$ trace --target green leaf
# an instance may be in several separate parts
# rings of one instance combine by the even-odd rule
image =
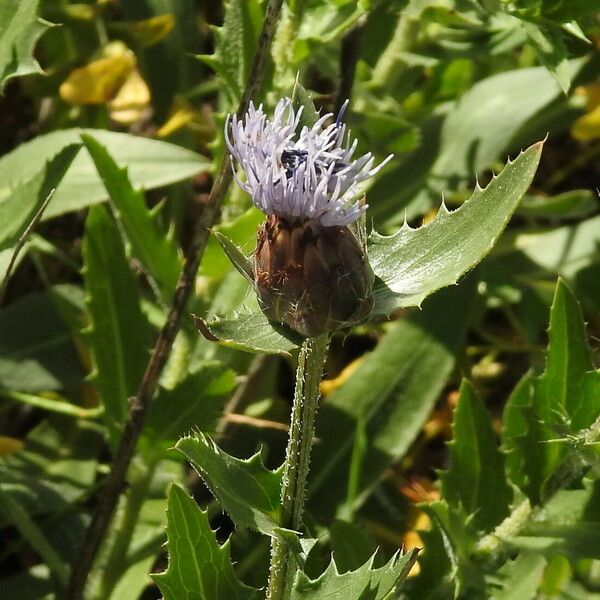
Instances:
[[[504,410],[502,436],[504,448],[506,452],[506,466],[509,479],[530,497],[537,497],[538,492],[541,488],[544,469],[544,448],[540,441],[541,435],[538,431],[541,426],[534,412],[534,384],[533,377],[527,373],[518,384],[510,395]]]
[[[529,217],[556,218],[579,218],[588,216],[596,211],[598,204],[598,197],[590,190],[578,189],[562,193],[551,197],[539,195],[526,195],[521,204],[517,210],[518,214]]]
[[[532,600],[537,597],[536,594],[541,583],[546,565],[546,561],[543,556],[535,555],[519,555],[513,560],[506,562],[498,572],[498,579],[502,589],[490,588],[490,600],[512,600],[516,598],[520,600]]]
[[[17,527],[22,536],[29,544],[33,550],[39,554],[55,576],[62,585],[66,585],[68,578],[68,573],[67,566],[62,560],[41,530],[30,517],[24,508],[7,494],[0,494],[0,510],[11,524]]]
[[[233,263],[236,256],[236,249],[244,257],[252,252],[255,244],[258,227],[264,220],[264,214],[252,207],[234,220],[217,225],[213,230],[214,236],[210,236],[200,267],[200,274],[213,278],[223,278],[230,268],[230,259]],[[248,259],[239,263],[244,265]]]
[[[563,23],[567,22],[600,12],[600,0],[567,0],[569,1],[556,2],[552,5],[550,10],[545,11],[545,15],[555,20]]]
[[[579,306],[573,294],[560,278],[557,284],[551,311],[548,349],[546,355],[546,368],[541,376],[533,379],[526,377],[514,391],[505,409],[503,438],[505,447],[509,452],[507,464],[511,479],[536,503],[540,501],[544,484],[564,457],[567,445],[558,441],[562,438],[566,443],[567,434],[574,433],[592,424],[600,412],[600,372],[594,371],[591,351],[587,343],[586,329]]]
[[[245,87],[258,41],[258,37],[262,23],[263,14],[259,0],[229,0],[225,6],[225,13],[222,27],[214,29],[217,40],[215,53],[209,56],[201,55],[197,57],[216,71],[223,79],[232,100],[239,100]]]
[[[509,162],[500,174],[493,179],[485,189],[477,187],[470,199],[453,212],[449,212],[443,203],[433,222],[414,230],[405,223],[397,233],[388,237],[373,232],[369,238],[368,255],[376,277],[374,314],[388,315],[398,307],[419,306],[424,298],[439,288],[456,283],[460,276],[473,267],[491,250],[529,186],[537,169],[543,145],[539,142],[520,154],[513,162]]]
[[[235,371],[226,368],[220,363],[214,361],[201,363],[172,389],[161,388],[156,398],[150,406],[145,424],[144,435],[152,445],[158,440],[175,440],[194,429],[205,431],[213,431],[217,420],[221,413],[225,395],[235,388]]]
[[[90,209],[87,219],[83,249],[85,272],[85,282],[91,319],[90,338],[95,367],[94,378],[105,408],[104,416],[112,442],[117,443],[127,412],[127,401],[136,391],[143,375],[148,358],[148,324],[141,311],[136,282],[127,262],[120,233],[105,207],[99,206]]]
[[[358,569],[367,562],[371,556],[373,556],[377,549],[376,544],[372,538],[358,526],[350,522],[337,520],[329,527],[333,556],[337,570],[341,573]]]
[[[550,23],[545,25],[523,21],[522,26],[541,63],[551,72],[558,82],[563,92],[567,94],[571,85],[573,73],[571,66],[568,59],[568,52],[563,39],[563,35],[559,26]]]
[[[269,535],[274,535],[276,530],[280,525],[280,515],[281,511],[280,496],[282,468],[272,472],[264,466],[259,452],[244,460],[236,458],[222,451],[211,438],[199,432],[193,437],[184,437],[175,446],[192,464],[202,477],[206,484],[237,526],[248,527]]]
[[[98,427],[84,422],[74,422],[72,418],[56,418],[44,420],[30,431],[24,441],[24,447],[21,451],[0,458],[0,495],[9,495],[32,516],[67,513],[87,495],[97,476],[97,456],[104,447],[102,437],[98,431]]]
[[[1,93],[7,80],[16,77],[43,72],[33,55],[34,49],[38,39],[50,24],[39,18],[37,14],[39,0],[3,0],[0,6],[0,91]]]
[[[254,271],[252,263],[245,255],[240,248],[236,245],[227,237],[215,230],[215,237],[226,255],[236,269],[250,284],[254,284]]]
[[[162,231],[147,209],[143,192],[133,190],[125,168],[121,170],[104,147],[91,136],[82,133],[82,139],[91,156],[113,204],[118,219],[131,246],[132,253],[141,263],[145,270],[155,282],[164,303],[169,302],[175,288],[181,267],[178,252],[173,240]]]
[[[478,530],[490,531],[508,515],[512,493],[506,481],[504,470],[504,459],[498,448],[496,438],[486,408],[471,383],[465,378],[461,385],[460,394],[453,418],[453,439],[449,446],[449,468],[442,476],[442,489],[444,499],[456,510],[464,509]]]
[[[66,146],[81,143],[81,133],[90,135],[105,147],[118,165],[126,168],[133,188],[142,187],[147,190],[168,185],[185,179],[210,168],[210,163],[200,155],[183,148],[164,142],[123,133],[119,133],[96,129],[67,129],[39,136],[21,145],[0,159],[0,205],[18,183],[24,179],[24,174],[40,172],[47,161],[51,159]],[[109,196],[89,154],[81,151],[68,170],[44,216],[45,219],[105,201]]]
[[[212,341],[217,341],[227,346],[250,352],[263,352],[277,354],[288,354],[303,342],[299,336],[284,326],[270,322],[262,312],[257,311],[250,313],[242,313],[230,318],[223,318],[215,317],[208,321],[195,316],[195,323],[201,333],[208,339]]]
[[[591,351],[588,345],[585,325],[579,304],[571,291],[563,280],[558,279],[551,310],[549,332],[549,343],[546,356],[546,366],[544,374],[539,378],[536,391],[540,396],[540,416],[550,416],[551,411],[564,411],[572,417],[585,403],[593,400],[581,397],[580,388],[581,381],[585,374],[594,368]],[[581,428],[591,425],[591,421],[581,425]]]
[[[299,570],[297,574],[291,595],[291,600],[318,600],[333,599],[342,597],[346,600],[383,600],[393,593],[397,595],[407,575],[417,558],[417,551],[413,550],[403,555],[397,554],[393,556],[387,564],[379,568],[373,568],[374,556],[357,570],[340,574],[333,559],[324,573],[316,579],[312,580]]]
[[[169,489],[167,515],[168,523],[167,528],[169,556],[169,566],[165,572],[152,575],[165,600],[181,600],[185,598],[189,600],[258,600],[258,591],[246,586],[237,579],[231,564],[229,542],[219,546],[210,527],[207,515],[183,489],[173,483]]]
[[[474,172],[479,173],[503,157],[507,152],[514,151],[515,140],[519,139],[526,125],[543,112],[553,102],[564,97],[562,90],[553,76],[543,67],[507,71],[487,78],[477,83],[463,95],[443,123],[438,157],[432,169],[432,183],[457,178],[470,178]],[[573,78],[583,66],[583,61],[571,61],[570,65]],[[535,94],[530,93],[532,89],[536,90]]]
[[[81,146],[77,144],[72,144],[65,147],[53,158],[44,165],[42,170],[29,179],[18,183],[5,199],[0,202],[0,251],[15,244],[26,229],[42,205],[59,184],[75,157]],[[4,273],[0,273],[0,277],[4,277]]]
[[[320,442],[314,446],[309,483],[310,511],[324,518],[330,518],[344,508],[352,510],[358,508],[380,480],[387,468],[403,456],[417,436],[439,396],[455,363],[455,357],[463,341],[474,296],[473,281],[465,280],[460,286],[441,291],[425,303],[422,311],[416,311],[407,318],[391,326],[376,348],[364,358],[350,378],[325,400],[317,418],[317,438]],[[367,445],[363,450],[360,467],[354,477],[355,492],[352,506],[344,507],[350,486],[349,480],[356,430],[363,426]]]
[[[320,116],[316,109],[310,93],[297,81],[296,81],[293,87],[291,100],[292,99],[294,110],[297,111],[302,107],[303,110],[300,121],[300,127],[304,126],[311,128],[316,123]]]
[[[47,292],[38,292],[27,295],[4,308],[0,312],[0,388],[30,392],[67,389],[80,385],[84,377],[84,372],[74,344],[74,334],[63,318],[63,312],[68,307],[81,316],[83,305],[83,299],[79,290],[73,286],[56,286]]]
[[[525,552],[540,554],[550,558],[558,554],[563,555],[574,561],[587,558],[600,559],[600,547],[598,540],[600,533],[600,522],[582,522],[566,525],[545,523],[538,525],[530,525],[524,535],[519,535],[506,540],[512,548]]]

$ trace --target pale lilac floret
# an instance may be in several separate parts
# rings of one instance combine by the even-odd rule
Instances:
[[[250,194],[255,205],[264,212],[291,219],[304,218],[316,221],[325,226],[340,226],[350,224],[366,211],[368,205],[356,201],[362,190],[361,183],[374,175],[391,159],[391,155],[375,168],[371,152],[352,161],[358,143],[346,131],[342,118],[348,103],[344,104],[336,122],[326,125],[332,114],[323,115],[311,128],[305,126],[298,132],[302,109],[295,111],[289,98],[284,98],[277,103],[272,120],[267,118],[260,104],[257,109],[252,103],[242,119],[229,115],[225,125],[225,139],[230,152],[245,173],[245,181],[235,178],[240,187]],[[228,130],[231,123],[231,138]]]

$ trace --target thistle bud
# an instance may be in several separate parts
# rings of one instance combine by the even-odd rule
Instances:
[[[225,128],[225,138],[230,153],[246,175],[241,181],[234,172],[238,185],[251,195],[253,203],[269,217],[259,231],[254,258],[254,282],[262,309],[271,320],[286,324],[300,334],[310,337],[353,323],[367,316],[373,305],[372,290],[373,276],[364,249],[348,226],[363,216],[368,206],[361,200],[363,183],[378,172],[391,156],[375,167],[372,153],[354,158],[358,141],[352,140],[342,121],[347,102],[335,121],[327,125],[332,114],[323,115],[310,127],[300,127],[301,108],[295,111],[289,98],[277,103],[272,120],[266,117],[261,104],[257,109],[251,102],[245,117],[229,116]]]
[[[364,251],[352,231],[346,226],[336,226],[326,227],[316,222],[307,220],[289,220],[272,214],[259,230],[254,258],[255,285],[261,307],[269,319],[285,324],[303,336],[310,337],[351,324],[367,316],[372,307],[372,286],[373,276]]]

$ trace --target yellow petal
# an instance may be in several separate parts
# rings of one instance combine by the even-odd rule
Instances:
[[[332,393],[340,387],[351,376],[363,360],[362,356],[346,366],[336,378],[328,380],[323,380],[320,385],[321,395],[326,396]]]
[[[580,141],[589,141],[597,139],[600,139],[600,105],[592,111],[577,119],[571,127],[571,133],[572,137]]]
[[[130,51],[112,55],[94,61],[71,72],[67,78],[60,87],[59,92],[62,99],[66,102],[73,104],[104,104],[115,97],[132,72],[136,65],[135,55]]]
[[[124,124],[130,124],[138,120],[143,112],[148,106],[151,100],[150,90],[138,70],[134,69],[119,91],[117,95],[109,104],[112,119],[117,122]]]
[[[125,28],[132,34],[138,43],[145,47],[151,46],[157,43],[170,34],[174,30],[175,20],[173,14],[165,14],[152,17],[148,19],[131,23],[125,24]]]
[[[15,453],[21,450],[24,446],[23,442],[18,439],[6,436],[0,436],[0,456],[2,456]]]
[[[194,110],[188,107],[184,106],[175,110],[157,132],[157,137],[166,137],[183,127],[194,121],[196,116]]]

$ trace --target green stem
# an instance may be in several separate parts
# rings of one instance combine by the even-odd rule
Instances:
[[[403,52],[410,50],[413,46],[419,30],[419,23],[414,19],[405,15],[401,15],[391,41],[381,55],[373,70],[372,76],[369,85],[371,88],[388,90],[392,88],[405,70],[406,66],[401,56]]]
[[[598,459],[590,460],[591,455],[587,456],[585,452],[585,446],[596,444],[600,441],[600,415],[595,423],[589,428],[579,432],[574,439],[574,447],[563,462],[556,469],[545,486],[541,501],[538,505],[532,506],[528,498],[519,504],[503,522],[492,532],[481,539],[475,549],[473,557],[477,560],[482,561],[488,568],[493,569],[506,560],[510,549],[505,540],[518,535],[543,509],[548,502],[560,491],[581,477],[590,466],[595,464]]]
[[[306,0],[296,0],[284,4],[282,10],[282,14],[273,43],[272,52],[272,56],[277,76],[277,86],[281,89],[288,88],[294,80],[296,74],[292,68],[294,63],[293,57],[294,43],[297,37],[306,5]]]
[[[282,528],[296,530],[300,529],[304,502],[304,498],[310,460],[310,453],[314,436],[314,423],[319,397],[319,386],[329,341],[328,333],[323,335],[305,340],[300,351],[296,376],[296,383],[290,430],[283,475],[281,495],[282,503]],[[289,597],[297,565],[289,542],[281,537],[272,539],[270,577],[267,598],[271,600],[285,600]]]
[[[107,548],[95,575],[97,586],[91,583],[91,592],[89,596],[92,600],[103,600],[110,597],[114,587],[128,565],[127,560],[127,555],[144,501],[146,500],[149,487],[155,472],[157,460],[153,458],[146,462],[139,460],[132,463],[129,476],[130,486],[127,495],[123,498],[121,507],[111,532],[106,538]]]

